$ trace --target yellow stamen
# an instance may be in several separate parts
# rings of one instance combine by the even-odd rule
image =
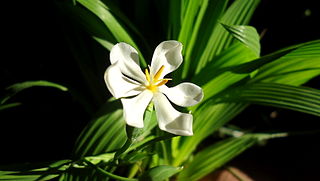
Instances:
[[[151,76],[148,69],[145,69],[145,73],[146,79],[148,83],[148,84],[144,86],[149,90],[153,92],[157,92],[158,91],[158,87],[163,85],[167,83],[169,80],[173,80],[168,78],[163,79],[159,79],[164,70],[164,66],[162,65],[155,75],[152,78]]]
[[[164,69],[164,65],[163,64],[154,76],[153,79],[154,77],[154,81],[158,81],[158,80],[160,77]]]
[[[150,82],[150,75],[148,69],[146,67],[145,71],[145,75],[148,82]]]
[[[155,85],[159,87],[160,86],[161,86],[165,84],[170,80],[173,80],[171,79],[162,79],[158,81],[162,81],[157,84]]]
[[[157,90],[157,86],[153,84],[146,86],[147,89],[153,92],[156,92]]]

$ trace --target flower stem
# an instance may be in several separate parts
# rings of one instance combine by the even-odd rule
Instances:
[[[115,161],[120,157],[122,153],[123,153],[129,148],[132,143],[132,137],[134,128],[130,126],[126,126],[127,138],[127,139],[124,145],[115,153],[114,160]]]
[[[85,164],[86,163],[90,166],[97,170],[101,173],[111,178],[122,181],[138,181],[138,179],[130,178],[122,177],[111,173],[106,171],[106,170],[103,169],[98,166],[95,165],[89,161],[85,159],[84,160]]]

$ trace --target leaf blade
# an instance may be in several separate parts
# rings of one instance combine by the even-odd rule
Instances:
[[[282,84],[274,83],[254,83],[237,88],[231,91],[231,93],[226,95],[231,97],[226,99],[228,99],[233,101],[240,102],[260,104],[265,105],[278,107],[283,108],[290,109],[315,115],[320,117],[320,91],[316,89],[309,88],[303,87],[299,87]]]

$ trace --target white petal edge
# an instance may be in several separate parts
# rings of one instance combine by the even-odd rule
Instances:
[[[151,91],[147,90],[145,90],[140,94],[133,98],[125,98],[121,99],[122,105],[123,103],[124,118],[127,124],[134,127],[139,128],[143,128],[144,125],[143,120],[144,113],[147,107],[151,100],[153,95]]]
[[[183,113],[179,112],[172,107],[172,106],[164,94],[160,93],[155,93],[154,96],[153,100],[156,112],[156,115],[158,120],[158,124],[160,129],[176,135],[187,136],[192,136],[193,134],[192,128],[193,118],[191,114]]]
[[[104,79],[108,89],[115,98],[127,97],[132,96],[139,94],[143,90],[140,84],[139,83],[129,79],[122,74],[117,62],[108,67],[104,75]]]
[[[145,83],[146,81],[144,73],[141,70],[139,63],[139,58],[138,53],[133,47],[128,44],[121,42],[113,46],[110,52],[110,60],[111,64],[118,62],[118,66],[120,67],[121,72],[129,77],[142,83]]]
[[[170,101],[179,106],[184,107],[192,106],[200,102],[203,98],[203,93],[202,88],[192,83],[184,82],[186,83],[182,83],[174,87],[168,88],[168,87],[164,85],[160,87],[159,86],[159,90],[165,94],[168,98]]]
[[[172,40],[168,40],[161,43],[157,46],[154,52],[152,59],[151,65],[151,69],[150,71],[151,75],[155,75],[162,65],[163,67],[164,65],[164,70],[160,78],[162,78],[169,73],[177,69],[181,64],[183,60],[182,54],[181,53],[182,49],[182,45],[180,42]]]

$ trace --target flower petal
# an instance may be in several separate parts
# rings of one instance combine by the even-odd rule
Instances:
[[[143,128],[144,125],[143,120],[143,116],[146,109],[151,100],[153,95],[151,91],[147,90],[145,90],[140,94],[133,98],[125,98],[121,99],[122,105],[123,103],[124,118],[127,124],[134,127],[139,128]]]
[[[182,45],[180,42],[172,40],[168,40],[170,41],[165,41],[161,43],[157,46],[153,55],[153,56],[151,64],[151,68],[150,72],[153,77],[161,67],[161,66],[165,66],[162,74],[161,75],[160,79],[162,78],[169,73],[175,70],[179,67],[183,60],[182,54],[181,53],[182,49]]]
[[[129,79],[122,74],[120,69],[118,65],[119,62],[116,62],[108,67],[104,75],[105,82],[109,90],[114,97],[117,98],[132,96],[139,94],[143,89],[139,83]]]
[[[170,101],[179,106],[185,107],[192,106],[198,103],[202,100],[203,96],[203,93],[202,88],[192,83],[182,83],[174,87],[170,88],[164,85],[160,87],[159,86],[159,90],[165,94],[168,98]]]
[[[183,113],[181,113],[174,109],[164,94],[160,93],[155,93],[154,96],[153,100],[160,129],[169,132],[173,134],[184,136],[189,136],[193,135],[192,126],[193,118],[191,114]]]
[[[133,47],[128,44],[121,42],[113,46],[110,52],[110,60],[111,64],[118,62],[118,66],[119,66],[122,73],[129,77],[138,81],[142,83],[146,82],[145,76],[141,69],[139,65],[139,60],[138,53]]]

